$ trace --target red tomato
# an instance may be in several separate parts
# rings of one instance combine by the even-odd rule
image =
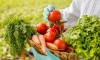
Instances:
[[[55,33],[53,32],[49,32],[45,34],[44,37],[46,42],[50,42],[50,43],[54,42],[55,38]]]
[[[58,30],[57,29],[52,27],[53,28],[50,28],[46,31],[49,32],[54,32],[57,37],[59,34]]]
[[[48,16],[49,21],[54,22],[57,20],[60,20],[61,18],[61,14],[58,10],[54,10],[50,12],[49,17]]]
[[[57,29],[59,32],[60,28],[59,30],[59,25],[58,24],[54,24],[53,27]]]
[[[59,39],[57,39],[53,42],[56,46],[57,45],[59,50],[66,50],[68,45],[67,44],[63,39],[57,38]]]
[[[38,33],[43,34],[45,34],[48,28],[46,24],[42,22],[40,23],[36,26]]]
[[[64,29],[64,25],[61,21],[57,21],[58,22],[53,25],[53,27],[57,29],[59,32],[60,30],[60,28],[62,32]]]

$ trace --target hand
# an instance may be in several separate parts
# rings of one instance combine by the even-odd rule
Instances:
[[[33,47],[31,47],[32,53],[33,53],[36,60],[61,60],[61,59],[57,57],[53,54],[50,52],[48,48],[46,48],[46,56],[44,55],[39,54]]]
[[[44,7],[44,11],[43,15],[45,20],[48,21],[48,17],[50,12],[56,8],[52,5],[48,5],[45,9]]]

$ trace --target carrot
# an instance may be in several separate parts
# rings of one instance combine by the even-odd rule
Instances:
[[[68,46],[67,49],[73,52],[74,52],[74,48],[70,46]]]
[[[22,60],[25,60],[25,54],[23,49],[21,52]]]
[[[33,35],[32,37],[32,41],[37,44],[41,44],[40,43],[39,39],[37,35]]]
[[[43,53],[46,53],[46,45],[45,40],[43,35],[39,35],[39,39],[41,44],[41,46]]]
[[[47,47],[53,50],[58,50],[58,46],[55,45],[55,44],[47,42],[46,45]]]
[[[28,40],[28,44],[31,46],[33,46],[33,44],[35,44],[32,40]]]

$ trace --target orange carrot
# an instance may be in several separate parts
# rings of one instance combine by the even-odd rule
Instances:
[[[46,45],[47,47],[53,50],[58,50],[58,46],[55,45],[55,44],[47,42]]]
[[[67,49],[73,52],[74,52],[74,48],[70,46],[69,45]]]
[[[33,35],[32,37],[32,41],[37,44],[41,44],[40,43],[39,39],[37,35]]]
[[[42,50],[45,54],[46,52],[46,45],[45,40],[43,35],[39,35],[39,38],[41,45]]]
[[[25,60],[25,54],[23,49],[21,52],[22,60]]]

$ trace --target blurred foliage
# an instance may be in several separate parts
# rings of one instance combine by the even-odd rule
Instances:
[[[8,49],[9,46],[4,42],[5,41],[1,39],[2,38],[3,38],[4,31],[3,26],[3,22],[8,16],[12,16],[18,14],[22,14],[23,17],[25,17],[25,19],[30,21],[32,24],[36,24],[40,22],[45,22],[43,18],[43,11],[46,6],[50,4],[54,5],[56,8],[57,9],[59,10],[65,8],[69,6],[72,0],[0,0],[0,54],[0,60],[2,60],[1,57],[5,59],[6,60],[7,57],[13,58],[12,57],[9,52],[9,47]],[[29,47],[27,50],[29,51]]]

